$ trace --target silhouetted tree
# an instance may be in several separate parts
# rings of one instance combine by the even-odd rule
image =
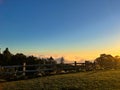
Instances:
[[[26,63],[29,64],[35,64],[37,59],[36,57],[32,56],[28,56],[26,60]]]
[[[17,53],[16,55],[12,56],[12,62],[15,66],[15,64],[20,65],[22,65],[24,61],[25,63],[26,61],[26,56],[25,55],[21,53]]]
[[[52,64],[56,64],[57,63],[52,56],[46,60],[49,62],[47,63]]]
[[[120,68],[120,56],[115,56],[114,59],[115,57],[115,61],[116,67],[114,68]]]
[[[64,64],[64,57],[61,57],[60,62],[60,64]]]
[[[111,69],[116,67],[116,60],[112,55],[102,54],[101,53],[100,57],[96,58],[95,61],[96,66],[97,66],[102,69]]]
[[[7,47],[4,52],[3,50],[3,61],[4,59],[3,65],[10,65],[11,63],[11,59],[12,55]]]
[[[3,60],[3,54],[0,54],[0,65],[3,65],[4,61]]]

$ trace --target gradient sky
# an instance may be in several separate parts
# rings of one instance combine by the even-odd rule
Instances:
[[[99,56],[99,54],[104,53],[115,55],[120,55],[120,0],[0,0],[0,46],[2,50],[3,51],[7,46],[13,54],[18,53],[16,52],[21,52],[27,55],[35,55],[40,57],[45,56],[52,56],[56,58],[59,57],[64,56],[66,60],[76,60],[89,59],[91,60]]]

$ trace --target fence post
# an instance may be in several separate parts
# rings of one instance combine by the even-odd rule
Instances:
[[[74,63],[75,67],[75,71],[77,71],[77,62],[75,61]]]
[[[23,76],[27,75],[26,74],[26,63],[24,61],[23,66]]]

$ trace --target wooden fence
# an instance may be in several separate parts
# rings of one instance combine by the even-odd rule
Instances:
[[[0,78],[3,78],[8,79],[17,77],[18,78],[19,76],[23,76],[27,77],[28,76],[33,76],[31,77],[36,76],[41,76],[53,74],[67,73],[72,72],[77,72],[87,70],[92,70],[93,68],[93,63],[86,63],[88,62],[82,63],[78,63],[75,61],[74,63],[70,63],[58,64],[40,64],[28,65],[25,63],[22,64],[24,65],[20,65],[6,66],[1,66],[0,69],[0,76],[1,76]]]

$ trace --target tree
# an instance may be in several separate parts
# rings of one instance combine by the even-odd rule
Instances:
[[[7,47],[3,52],[3,61],[4,59],[3,65],[10,65],[11,63],[11,59],[12,55]]]
[[[36,57],[32,56],[28,56],[26,60],[26,63],[29,64],[35,64],[37,59]]]
[[[95,61],[94,61],[96,66],[99,66],[99,68],[104,69],[111,69],[116,67],[116,61],[115,63],[116,60],[112,55],[102,54],[101,53],[100,57],[96,58]]]
[[[0,65],[3,65],[4,61],[3,60],[3,56],[4,55],[0,54]]]
[[[64,64],[64,57],[61,57],[60,62],[60,64]]]
[[[120,68],[120,56],[116,56],[114,57],[115,59],[116,68]]]
[[[21,53],[17,53],[16,55],[12,56],[12,64],[16,64],[21,65],[25,62],[26,62],[26,56],[25,55]]]
[[[56,62],[52,56],[46,60],[49,62],[47,63],[52,64],[56,64]]]

